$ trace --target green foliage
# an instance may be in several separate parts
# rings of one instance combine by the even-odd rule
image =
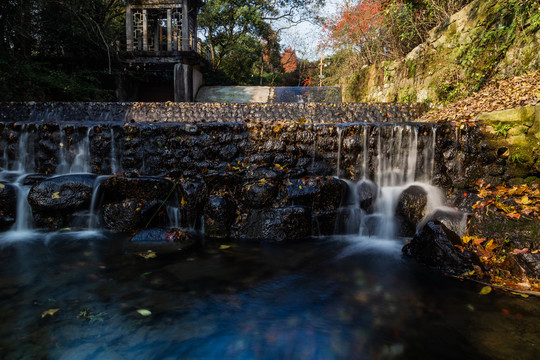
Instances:
[[[108,72],[118,67],[116,48],[113,44],[125,36],[125,20],[123,16],[125,5],[124,0],[9,0],[0,4],[0,46],[0,100],[5,101],[41,100],[78,101],[86,101],[113,100],[115,84],[112,76]]]
[[[417,95],[415,90],[413,89],[405,88],[407,89],[403,89],[399,90],[398,95],[398,102],[407,103],[416,102],[417,100]]]
[[[198,19],[199,24],[205,35],[205,42],[212,55],[213,74],[209,74],[207,79],[214,84],[244,85],[264,83],[268,80],[271,84],[277,80],[277,76],[272,76],[281,69],[278,29],[274,29],[271,23],[278,19],[295,23],[300,22],[310,15],[310,8],[323,6],[326,0],[285,0],[278,2],[270,0],[238,0],[234,1],[218,0],[207,0],[201,10]]]
[[[503,124],[502,122],[498,122],[500,123],[495,127],[495,129],[497,136],[502,136],[506,139],[508,135],[508,131],[512,128],[512,125],[508,124]]]

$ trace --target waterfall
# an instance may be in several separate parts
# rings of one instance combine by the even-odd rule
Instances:
[[[456,211],[445,206],[443,193],[437,188],[429,184],[434,175],[435,157],[436,129],[426,132],[419,133],[418,127],[413,125],[370,125],[365,124],[363,130],[362,159],[362,176],[360,181],[343,180],[348,186],[347,195],[338,211],[335,233],[339,235],[344,234],[387,240],[395,239],[400,236],[400,226],[395,214],[402,192],[412,185],[421,187],[426,197],[425,216],[417,225],[417,230],[429,220],[438,216],[455,215]],[[369,126],[377,128],[376,149],[370,149],[368,138]],[[423,145],[423,160],[424,174],[419,175],[417,171],[419,158],[417,149]],[[371,180],[367,168],[370,162],[375,165],[375,172]],[[341,141],[341,128],[337,127],[338,145]],[[456,221],[463,222],[463,217],[458,216]],[[338,176],[340,162],[338,157]],[[420,177],[424,182],[418,182]]]
[[[102,199],[102,195],[100,192],[100,187],[104,180],[108,178],[108,176],[99,176],[96,180],[94,184],[91,201],[89,216],[88,229],[91,230],[98,230],[100,227],[99,215],[100,215],[99,211],[99,207],[101,204]]]
[[[120,171],[121,171],[119,164],[117,151],[115,141],[115,136],[114,129],[111,125],[110,133],[111,139],[111,156],[110,154],[111,160],[111,170],[112,174],[116,174]]]
[[[32,211],[27,199],[30,190],[30,186],[23,185],[23,182],[26,175],[22,175],[13,185],[15,186],[17,193],[16,218],[15,224],[13,224],[12,230],[19,232],[27,232],[33,228]]]
[[[56,174],[60,175],[68,172],[69,168],[67,157],[68,147],[67,140],[63,126],[61,125],[59,129],[60,141],[59,146],[59,150],[58,165],[56,169]]]
[[[343,128],[339,126],[335,128],[337,129],[336,130],[338,135],[337,148],[338,146],[337,165],[337,172],[336,170],[337,175],[335,176],[340,177],[341,156],[342,141],[342,138]]]
[[[368,128],[367,124],[363,124],[363,137],[362,158],[362,179],[367,179],[369,175],[368,158],[369,154],[368,143]]]
[[[69,169],[69,173],[90,173],[90,163],[91,159],[90,148],[90,133],[93,127],[88,127],[86,132],[86,136],[76,144],[75,151],[75,156],[73,161]]]

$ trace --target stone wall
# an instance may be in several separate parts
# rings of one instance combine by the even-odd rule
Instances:
[[[179,209],[182,227],[203,228],[207,236],[215,238],[230,237],[240,239],[301,239],[314,235],[333,234],[338,210],[348,190],[344,179],[379,179],[382,168],[412,173],[414,180],[430,182],[445,189],[455,203],[466,210],[469,199],[460,195],[474,188],[476,180],[484,178],[494,184],[509,181],[514,164],[506,157],[501,157],[483,126],[457,128],[450,124],[402,123],[421,111],[419,107],[388,104],[368,105],[347,105],[221,106],[204,104],[68,104],[8,104],[1,108],[0,139],[4,169],[19,169],[39,175],[28,175],[23,183],[32,186],[29,197],[35,224],[39,227],[55,230],[66,227],[75,227],[90,215],[99,217],[96,222],[111,230],[129,232],[170,223],[167,207]],[[72,163],[87,139],[89,175],[65,174],[55,178],[62,161]],[[357,118],[358,113],[373,115],[373,122],[359,123],[347,120]],[[15,218],[13,201],[6,201],[6,209],[0,209],[4,215]],[[413,169],[409,169],[407,154],[412,145],[415,150]],[[7,179],[1,192],[15,194]],[[161,113],[167,121],[154,122]],[[220,114],[226,114],[225,118],[214,120]],[[376,123],[377,116],[386,121]]]

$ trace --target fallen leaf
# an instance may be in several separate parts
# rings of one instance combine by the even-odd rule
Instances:
[[[58,311],[60,310],[57,308],[53,309],[49,309],[45,311],[41,314],[41,318],[43,318],[47,316],[52,316]]]
[[[482,288],[479,293],[480,295],[484,295],[489,294],[492,290],[493,289],[489,286],[486,286]]]
[[[150,311],[146,309],[138,309],[137,312],[138,313],[143,316],[146,317],[152,315],[151,311]]]
[[[222,250],[228,249],[232,247],[229,245],[220,245],[219,249]]]
[[[51,195],[51,199],[60,199],[60,193],[58,192],[56,192]]]
[[[138,256],[142,257],[147,260],[152,258],[156,258],[157,256],[157,254],[153,251],[149,250],[146,252],[137,253]]]

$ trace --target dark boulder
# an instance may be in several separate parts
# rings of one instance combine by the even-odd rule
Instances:
[[[311,237],[311,221],[310,212],[303,207],[297,206],[292,207],[252,210],[247,217],[242,223],[238,225],[238,230],[235,235],[241,240],[263,240],[271,242],[278,242],[286,240],[303,240]]]
[[[34,212],[33,217],[34,227],[41,229],[45,229],[49,231],[56,231],[68,227],[71,221],[72,217],[70,213],[66,212]]]
[[[358,200],[358,204],[360,208],[369,214],[373,213],[375,204],[378,194],[379,189],[377,185],[371,181],[365,180],[366,181],[361,181],[357,184],[356,188],[356,192]]]
[[[336,228],[336,223],[338,216],[338,210],[324,210],[320,211],[313,211],[312,216],[312,236],[327,236],[334,235]]]
[[[447,274],[454,275],[460,275],[473,270],[473,261],[478,262],[474,259],[474,255],[468,252],[462,252],[453,245],[461,245],[461,240],[459,236],[447,228],[441,223],[437,221],[429,221],[410,242],[402,248],[404,254],[415,259],[419,262]]]
[[[315,182],[311,181],[311,178],[307,177],[306,178],[289,180],[289,181],[286,187],[286,191],[287,199],[288,203],[294,205],[311,207],[312,206],[316,196],[320,193],[320,189]]]
[[[530,279],[540,279],[540,253],[531,253],[527,252],[527,253],[516,254],[510,253],[500,268],[509,271],[512,276],[524,282]]]
[[[205,235],[211,238],[227,238],[229,234],[236,215],[236,208],[234,203],[228,194],[215,194],[208,197],[204,210],[204,225]]]
[[[105,228],[113,231],[126,232],[136,231],[145,227],[161,223],[166,221],[166,214],[162,207],[160,211],[161,201],[150,201],[140,202],[136,200],[126,200],[121,202],[105,204],[103,208],[103,220]]]
[[[192,179],[180,179],[181,185],[179,189],[179,198],[181,213],[181,218],[182,226],[187,227],[192,227],[196,228],[203,213],[207,197],[207,190],[206,185],[202,180]]]
[[[272,204],[277,194],[278,189],[273,183],[269,182],[264,179],[262,179],[256,182],[245,184],[242,188],[242,202],[246,208],[251,209],[258,209],[262,208],[267,207]]]
[[[178,248],[180,244],[183,247],[192,246],[195,242],[195,237],[191,233],[183,231],[179,229],[151,228],[138,231],[130,240],[131,243],[136,243],[142,245],[152,246],[162,244],[176,244],[174,248]]]
[[[103,195],[104,203],[111,203],[125,200],[126,199],[136,199],[140,201],[148,200],[153,201],[164,201],[170,197],[175,190],[175,185],[172,181],[163,178],[147,177],[139,177],[131,178],[119,176],[111,176],[102,183],[100,188]]]
[[[0,216],[7,218],[16,218],[17,196],[17,191],[16,187],[12,185],[5,182],[0,182]]]
[[[213,172],[209,172],[204,176],[204,180],[208,188],[209,192],[216,191],[220,189],[227,189],[229,192],[236,193],[236,190],[240,187],[242,183],[241,179],[239,175],[235,173],[224,171],[217,171]]]
[[[49,178],[49,176],[40,174],[30,174],[26,176],[23,181],[22,184],[26,186],[32,186],[45,180]]]
[[[33,186],[30,191],[28,196],[28,200],[33,212],[44,212],[73,211],[87,208],[90,206],[96,175],[76,174],[72,175],[66,175],[50,178],[39,183]]]
[[[426,190],[422,186],[414,185],[410,186],[402,192],[397,203],[395,214],[401,226],[401,236],[413,236],[416,232],[417,225],[424,217],[426,213],[426,208],[428,197]]]
[[[441,208],[428,215],[419,226],[423,226],[427,221],[434,220],[439,221],[443,224],[449,229],[461,237],[465,236],[467,232],[467,221],[470,215],[470,214],[461,212],[461,211],[450,208]]]
[[[347,184],[343,180],[333,177],[317,177],[310,179],[309,184],[319,189],[319,191],[315,198],[313,205],[313,210],[334,210],[338,209],[347,190]]]

